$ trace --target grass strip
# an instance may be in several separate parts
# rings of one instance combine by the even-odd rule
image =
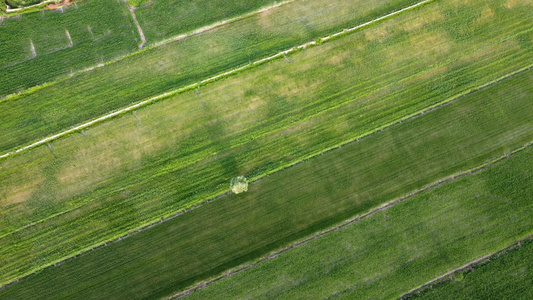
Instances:
[[[419,111],[498,78],[501,73],[527,60],[529,52],[516,42],[516,37],[503,35],[503,39],[484,46],[468,52],[459,46],[453,51],[440,54],[440,64],[428,66],[436,57],[423,52],[415,58],[400,55],[418,49],[418,41],[434,35],[437,24],[428,23],[425,30],[417,29],[409,38],[397,39],[393,35],[379,47],[368,45],[368,56],[351,55],[354,44],[363,44],[367,39],[367,32],[362,32],[291,56],[292,62],[278,61],[204,88],[152,106],[87,132],[86,136],[78,135],[57,142],[51,147],[57,159],[44,147],[2,163],[2,176],[1,248],[3,282],[9,281],[123,235],[127,232],[152,223],[186,208],[227,192],[230,177],[242,174],[255,179],[279,170],[334,146],[338,146]],[[417,23],[428,14],[435,14],[447,8],[427,6],[421,15],[404,15],[375,27],[376,32],[399,27],[406,23]],[[430,53],[443,47],[436,42],[432,48],[424,48]],[[398,57],[394,64],[385,57]]]
[[[288,244],[293,241],[403,196],[439,180],[486,163],[533,140],[531,95],[533,95],[533,71],[527,71],[435,110],[373,135],[269,176],[251,185],[247,193],[225,197],[125,239],[65,262],[59,267],[46,269],[4,289],[0,294],[15,299],[39,295],[40,299],[68,297],[74,295],[85,298],[154,298],[167,295]],[[110,220],[100,220],[111,226],[121,226]]]
[[[238,17],[262,6],[267,6],[277,3],[277,1],[267,0],[237,0],[227,1],[222,5],[213,1],[205,0],[187,2],[176,0],[162,0],[158,1],[152,1],[150,5],[139,7],[135,10],[149,44],[155,42],[163,40],[176,35],[202,27],[203,25],[212,23],[216,20],[228,19]]]
[[[69,128],[168,91],[189,85],[229,70],[247,65],[252,61],[267,57],[295,46],[358,24],[366,22],[406,6],[412,0],[392,0],[386,5],[365,1],[329,2],[325,0],[313,0],[311,1],[297,1],[285,5],[174,43],[147,50],[114,63],[73,77],[63,81],[59,84],[48,86],[29,94],[21,94],[6,101],[0,102],[0,119],[4,120],[0,126],[0,150],[4,152],[26,145]]]
[[[226,278],[193,293],[184,299],[307,299],[311,298],[362,299],[389,299],[396,298],[409,289],[441,274],[499,250],[520,239],[533,233],[533,226],[530,221],[533,216],[533,207],[530,200],[533,162],[533,148],[523,151],[475,174],[463,177],[434,189],[427,191],[367,218],[280,255],[253,268]],[[531,272],[527,269],[530,264],[531,246],[527,244],[463,275],[455,273],[454,279],[427,290],[420,295],[429,299],[500,299],[504,297],[527,299],[530,288]]]
[[[401,299],[480,299],[530,299],[533,291],[530,283],[533,279],[533,266],[531,258],[533,255],[533,240],[531,236],[503,249],[481,260],[463,267],[444,277],[432,282],[401,297]]]

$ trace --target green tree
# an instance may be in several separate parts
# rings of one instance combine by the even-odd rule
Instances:
[[[0,0],[0,15],[3,15],[6,11],[7,8],[5,0]]]

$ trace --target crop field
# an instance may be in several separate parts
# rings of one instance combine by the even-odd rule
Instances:
[[[188,85],[235,67],[240,66],[312,40],[344,28],[361,24],[353,19],[368,21],[382,8],[376,8],[376,4],[358,5],[366,1],[346,1],[334,6],[331,14],[317,15],[308,12],[308,16],[294,21],[294,16],[300,14],[303,8],[321,7],[325,5],[333,5],[331,1],[315,0],[311,2],[294,2],[275,9],[268,14],[257,15],[226,26],[143,52],[108,66],[84,73],[52,86],[0,102],[0,118],[4,121],[0,126],[0,151],[4,152],[30,143],[74,125],[105,114],[111,111],[165,92]],[[264,30],[266,20],[276,25]],[[358,7],[355,17],[353,10]],[[149,70],[146,65],[153,66]],[[403,6],[397,5],[398,10]]]
[[[54,286],[53,279],[58,280],[57,288],[49,288],[50,295],[39,293],[40,299],[75,293],[83,298],[123,298],[135,295],[140,298],[163,296],[178,288],[183,288],[196,281],[213,275],[282,246],[293,240],[395,199],[441,179],[488,162],[528,143],[533,138],[531,114],[533,107],[529,100],[533,90],[532,71],[528,71],[415,118],[287,169],[273,174],[253,184],[247,194],[227,196],[132,236],[65,263],[59,267],[47,269],[13,286],[14,293],[28,291],[27,298],[44,284]],[[115,214],[108,219],[98,219],[107,227],[119,226]],[[49,230],[49,239],[66,233]],[[64,231],[80,221],[76,218],[65,225]],[[63,278],[80,278],[67,286]],[[89,271],[92,267],[98,265],[97,276]],[[33,241],[30,245],[44,246],[43,241]],[[68,246],[64,241],[57,240],[56,245]],[[139,208],[130,208],[138,215],[142,214]],[[105,216],[104,210],[99,210],[94,215]],[[25,245],[17,244],[19,251],[23,251]],[[134,278],[128,274],[144,274]],[[11,286],[4,289],[8,296]],[[50,250],[51,244],[43,250]],[[32,253],[39,253],[35,247]],[[334,185],[338,188],[327,188]]]
[[[193,30],[207,24],[214,23],[218,20],[223,20],[237,17],[262,7],[273,5],[277,1],[269,0],[235,0],[225,1],[222,6],[220,2],[208,0],[187,1],[173,0],[166,0],[154,1],[144,0],[145,5],[140,5],[136,10],[137,17],[146,37],[148,43],[156,42],[186,32]]]
[[[66,7],[61,10],[45,11],[41,13],[26,14],[16,17],[5,18],[0,23],[0,97],[52,80],[61,75],[66,75],[73,71],[90,67],[129,53],[138,49],[138,35],[126,6],[123,1],[107,0],[91,0],[79,5]]]
[[[492,258],[481,266],[477,266],[470,270],[459,271],[453,274],[451,279],[433,286],[429,289],[425,290],[420,294],[414,294],[407,299],[487,299],[491,298],[506,299],[531,299],[533,292],[533,287],[531,283],[533,279],[533,243],[530,238],[521,246]]]
[[[361,1],[292,0],[280,2],[263,0],[235,0],[223,5],[204,0],[133,0],[127,1],[89,0],[58,9],[10,15],[0,20],[0,93],[0,155],[0,299],[94,299],[161,298],[184,292],[195,298],[393,298],[427,286],[454,286],[438,278],[483,256],[496,252],[533,232],[531,220],[531,156],[533,137],[533,6],[532,0],[383,0]],[[242,195],[232,194],[229,180],[243,174],[251,184]],[[519,286],[528,279],[520,277],[512,283]],[[419,296],[432,295],[422,288]]]
[[[442,65],[424,69],[424,61],[410,65],[410,72],[391,72],[383,79],[372,73],[357,72],[350,65],[364,63],[369,57],[348,58],[351,45],[366,38],[363,34],[356,34],[292,55],[292,63],[281,60],[250,70],[235,77],[206,86],[195,92],[186,93],[86,132],[54,143],[52,153],[46,146],[2,162],[0,180],[3,187],[1,240],[7,263],[3,265],[4,280],[20,275],[138,227],[227,191],[227,179],[241,172],[257,178],[335,145],[354,139],[374,129],[452,97],[458,93],[483,84],[499,74],[495,71],[476,80],[477,64],[487,69],[490,55],[484,55],[474,64],[471,56],[480,54],[463,55]],[[399,44],[396,53],[385,52],[389,47],[374,52],[385,57],[410,50],[415,46]],[[374,71],[383,75],[392,61],[382,64],[373,63]],[[319,64],[328,56],[345,57],[344,61]],[[345,79],[358,77],[368,80],[354,87]],[[319,80],[313,81],[301,75],[302,70],[306,70]],[[458,82],[456,74],[472,78],[468,83]],[[384,89],[374,89],[385,82],[393,82]],[[518,55],[519,48],[504,47]],[[434,75],[435,68],[445,70]],[[393,26],[386,22],[379,26]],[[328,82],[320,80],[328,75]],[[389,22],[404,22],[394,19]]]
[[[9,17],[0,20],[0,84],[0,97],[41,84],[45,84],[74,74],[78,71],[113,61],[121,57],[138,51],[142,41],[126,2],[109,0],[91,0],[54,10]],[[141,29],[146,28],[146,35],[149,43],[165,39],[230,18],[236,13],[240,15],[270,4],[274,1],[251,1],[243,0],[225,1],[225,5],[221,6],[214,1],[167,1],[163,0],[146,7],[140,7],[133,13],[140,15]],[[180,7],[183,11],[169,10],[169,6]],[[141,18],[145,13],[147,21]],[[167,17],[161,19],[163,13]],[[164,22],[156,25],[152,23]],[[166,30],[159,27],[165,26]],[[157,38],[151,38],[155,34]]]
[[[187,299],[321,299],[332,297],[339,299],[393,299],[426,282],[448,271],[462,266],[479,257],[495,252],[511,243],[532,233],[533,204],[530,197],[533,192],[533,148],[520,153],[476,174],[463,177],[433,190],[427,191],[383,211],[302,246],[282,254],[274,259],[215,283],[190,295]],[[490,263],[480,269],[485,278],[476,278],[477,269],[464,277],[465,281],[439,287],[428,292],[426,299],[528,299],[527,294],[531,292],[531,269],[531,250],[527,246],[512,254]],[[515,283],[516,290],[505,295],[503,285]],[[494,291],[500,290],[502,294],[488,294],[491,289],[484,286],[493,284]],[[472,289],[461,291],[461,286],[468,286],[472,277]],[[490,268],[493,262],[498,265],[494,268]]]

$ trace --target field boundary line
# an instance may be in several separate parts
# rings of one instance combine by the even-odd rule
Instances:
[[[304,162],[308,160],[351,143],[358,142],[363,139],[394,126],[399,125],[404,121],[418,117],[462,98],[463,97],[481,90],[533,68],[533,64],[518,70],[500,78],[455,96],[407,116],[398,119],[353,138],[307,156],[295,162],[290,163],[255,177],[250,178],[250,184],[254,184],[258,181],[274,173]],[[36,268],[8,282],[0,282],[0,289],[17,282],[21,279],[48,267],[61,265],[63,263],[84,254],[105,246],[109,243],[117,242],[153,227],[163,222],[170,220],[221,198],[231,193],[230,190],[225,192],[211,195],[207,200],[200,202],[192,203],[173,213],[165,215],[139,225],[137,228],[129,230],[124,234],[107,239],[101,242],[74,252],[70,255],[54,261],[39,268]],[[490,164],[494,164],[523,150],[533,145],[533,141],[525,145],[508,153],[479,166],[459,173],[445,178],[454,178],[462,174],[473,172]],[[392,202],[382,204],[382,206],[388,206]],[[60,213],[62,214],[70,212],[70,210]],[[73,209],[74,210],[86,204],[81,205]],[[29,223],[28,227],[34,225]]]
[[[188,288],[171,296],[164,299],[177,299],[188,295],[211,284],[252,268],[263,262],[270,260],[286,252],[304,245],[310,242],[347,227],[360,221],[371,217],[377,213],[384,211],[401,203],[419,194],[439,187],[461,178],[476,174],[533,146],[533,141],[525,145],[508,153],[470,169],[462,171],[438,180],[423,187],[415,190],[401,197],[385,203],[366,212],[347,219],[320,231],[291,243],[290,245],[273,251],[262,257],[226,271],[219,275],[195,284]],[[488,255],[469,263],[461,268],[465,267],[476,262],[481,261],[489,257],[494,253]],[[444,277],[454,272],[453,271],[440,277]]]
[[[527,242],[533,240],[533,234],[526,235],[527,236],[515,241],[500,249],[496,251],[471,261],[464,265],[460,267],[454,269],[430,281],[410,290],[399,297],[397,299],[401,300],[414,294],[419,294],[437,284],[443,283],[453,279],[453,275],[458,272],[464,271],[467,269],[474,270],[474,267],[478,267],[490,263],[494,259],[506,254],[510,251],[512,251],[522,247],[524,242]]]
[[[362,24],[338,32],[321,38],[319,43],[315,40],[291,48],[277,53],[273,55],[254,61],[249,64],[239,67],[233,69],[189,85],[160,94],[127,107],[117,110],[108,114],[70,128],[59,133],[45,138],[26,146],[8,152],[0,155],[1,160],[13,155],[50,142],[87,128],[104,121],[118,116],[122,114],[166,98],[216,81],[243,71],[285,56],[285,55],[297,52],[330,40],[344,36],[368,26],[421,6],[437,0],[426,0]],[[289,3],[295,0],[290,0],[282,3]]]

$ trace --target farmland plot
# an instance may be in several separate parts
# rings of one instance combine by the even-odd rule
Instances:
[[[394,39],[379,45],[370,45],[364,56],[351,55],[353,45],[364,44],[368,35],[364,31],[291,56],[292,63],[277,61],[223,81],[154,105],[131,116],[121,118],[87,132],[85,136],[77,135],[53,144],[54,155],[44,147],[2,163],[3,172],[0,178],[3,187],[2,202],[2,251],[11,263],[2,265],[5,281],[55,261],[189,206],[228,191],[228,178],[241,174],[257,178],[368,132],[491,80],[528,59],[527,49],[516,43],[516,38],[503,36],[493,44],[467,53],[459,53],[460,49],[443,53],[434,50],[443,44],[436,44],[415,58],[401,55],[419,47],[418,42],[431,33],[435,25],[430,23],[426,30],[418,29],[412,39]],[[416,15],[406,15],[380,25],[374,29],[393,27],[417,19]],[[434,53],[443,62],[439,65],[429,65],[428,61],[436,59],[427,53]],[[423,13],[442,8],[427,6]]]
[[[33,93],[21,95],[7,101],[0,102],[0,119],[4,120],[0,127],[0,152],[25,145],[72,126],[108,113],[117,109],[173,89],[177,89],[239,66],[245,66],[254,61],[339,30],[369,21],[377,14],[400,9],[405,1],[394,1],[383,7],[372,1],[350,1],[334,2],[323,0],[297,1],[277,8],[195,36],[146,51],[99,69],[84,73]],[[327,13],[316,14],[312,11],[325,7],[329,8]]]
[[[0,291],[0,296],[29,298],[45,284],[48,288],[38,294],[41,299],[67,297],[74,294],[83,298],[140,298],[164,296],[283,246],[297,239],[412,192],[441,179],[488,162],[533,141],[532,119],[533,71],[527,71],[417,117],[279,172],[273,174],[250,186],[246,194],[227,196],[132,236],[67,262],[58,267],[46,269]],[[504,181],[500,188],[510,187],[512,182],[525,184],[509,191],[518,191],[512,198],[513,207],[506,211],[503,206],[507,201],[500,201],[498,205],[487,206],[485,202],[475,202],[491,211],[501,211],[521,214],[512,218],[503,215],[499,225],[479,238],[487,243],[476,249],[487,250],[486,245],[499,245],[531,229],[530,223],[523,221],[531,218],[530,202],[523,195],[529,194],[531,155],[523,155],[529,159],[515,162],[526,171],[504,173],[502,178],[515,178],[508,174],[517,174],[519,180]],[[80,221],[79,215],[59,231],[49,230],[47,239],[66,234],[65,230]],[[126,206],[133,202],[121,201],[118,194],[109,201],[119,201],[134,214],[143,215],[142,207]],[[105,226],[116,227],[119,214],[97,220]],[[152,197],[160,197],[163,185],[151,183]],[[37,253],[44,244],[36,239],[31,244],[33,253]],[[483,215],[468,215],[463,220],[484,220]],[[102,217],[105,213],[105,208],[103,204],[93,214]],[[147,190],[142,184],[122,193],[135,193],[134,189]],[[91,235],[99,233],[83,220]],[[15,240],[32,240],[31,235],[25,234]],[[477,254],[458,251],[466,259]],[[57,241],[64,248],[74,241]],[[467,208],[464,212],[487,212]],[[478,184],[468,184],[475,192]],[[19,250],[24,251],[24,244],[18,243]],[[426,210],[421,210],[419,216],[426,216]],[[428,206],[427,211],[439,212]],[[448,215],[442,214],[443,220],[447,220]],[[416,277],[423,282],[429,279]],[[463,189],[451,189],[460,193]],[[440,227],[430,231],[439,232]],[[3,243],[11,238],[5,236]],[[398,224],[408,224],[402,220]],[[449,224],[443,221],[436,224]]]
[[[533,279],[533,243],[530,238],[517,248],[507,251],[494,257],[489,258],[489,261],[479,266],[474,266],[473,269],[462,270],[452,274],[450,278],[443,282],[432,286],[428,289],[423,290],[420,295],[415,293],[402,299],[464,299],[468,298],[473,299],[530,299],[533,294],[533,287],[531,283]]]
[[[249,11],[256,10],[262,7],[273,5],[277,1],[269,0],[236,0],[224,1],[222,6],[220,2],[208,0],[182,1],[178,0],[164,0],[150,1],[146,0],[148,3],[136,9],[137,17],[149,43],[155,42],[207,25],[214,23],[218,20],[223,20],[233,18],[248,13]]]
[[[0,85],[0,97],[74,74],[78,71],[112,61],[139,50],[138,46],[142,43],[139,32],[132,20],[127,1],[91,0],[51,11],[43,11],[5,18],[0,21]],[[173,1],[173,4],[163,0],[149,2],[152,6],[139,8],[134,13],[142,16],[146,11],[149,21],[141,21],[142,27],[153,28],[150,23],[162,21],[173,29],[162,31],[160,27],[156,27],[158,40],[170,38],[174,35],[181,34],[203,26],[209,25],[229,16],[244,14],[274,1],[250,1],[244,0],[226,1],[224,6],[214,1]],[[148,30],[146,34],[152,43],[152,32]],[[153,13],[159,14],[156,19]]]
[[[132,52],[138,49],[136,40],[139,36],[134,26],[126,6],[122,1],[108,0],[91,0],[75,6],[70,6],[57,10],[34,13],[3,19],[0,24],[0,97],[52,80],[61,75],[66,75],[74,71],[93,66]]]
[[[503,161],[477,174],[468,176],[426,192],[386,210],[282,254],[275,258],[191,294],[187,299],[309,299],[334,297],[338,299],[394,299],[413,288],[478,258],[496,251],[521,238],[533,233],[533,207],[531,201],[533,173],[533,149],[529,149]],[[465,276],[433,288],[422,295],[421,299],[529,299],[531,294],[532,266],[532,245],[525,246],[476,269]]]

